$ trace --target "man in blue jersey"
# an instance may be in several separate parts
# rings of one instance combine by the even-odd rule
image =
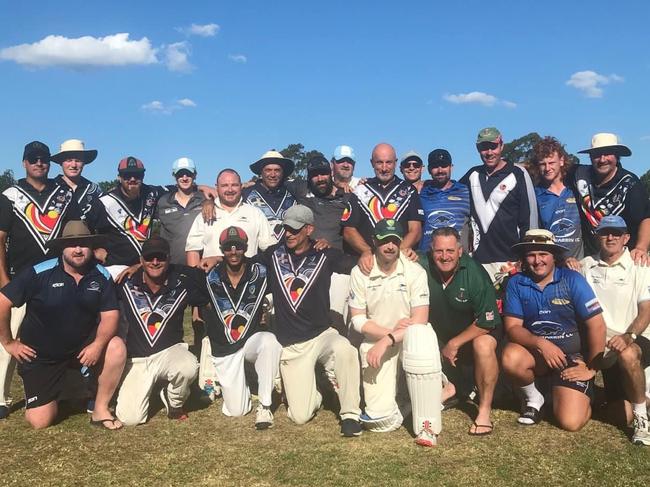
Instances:
[[[124,366],[126,354],[124,344],[120,338],[116,337],[119,313],[114,283],[107,270],[95,262],[92,249],[100,237],[91,234],[84,222],[73,220],[65,225],[61,237],[48,242],[48,247],[62,256],[23,269],[0,292],[0,344],[19,364],[18,372],[23,380],[26,405],[25,419],[36,429],[48,427],[55,421],[58,411],[57,402],[64,388],[64,380],[68,369],[92,369],[99,380],[94,410],[91,416],[91,424],[111,430],[121,429],[122,425],[107,408],[117,386]],[[19,339],[13,338],[9,326],[11,308],[27,305]]]
[[[423,235],[418,248],[419,252],[426,252],[430,249],[433,232],[439,228],[450,227],[455,229],[461,236],[464,249],[468,249],[467,235],[468,231],[463,231],[468,223],[470,215],[470,196],[467,186],[451,179],[451,173],[453,165],[450,153],[444,149],[436,149],[428,154],[428,170],[432,180],[425,181],[419,195],[424,212],[424,222]]]
[[[469,187],[471,204],[471,219],[473,231],[473,257],[485,267],[494,282],[498,282],[516,256],[511,249],[512,245],[518,242],[526,231],[538,227],[538,215],[535,194],[531,179],[525,169],[502,158],[504,146],[502,135],[496,127],[488,127],[481,130],[477,137],[476,146],[483,164],[471,168],[459,181]]]
[[[540,220],[540,227],[551,231],[555,236],[557,242],[568,248],[567,257],[581,259],[583,255],[582,233],[578,208],[575,197],[571,189],[565,186],[564,180],[571,165],[569,157],[561,143],[553,137],[545,137],[533,146],[532,161],[532,170],[536,186],[535,191]]]
[[[561,428],[568,431],[579,431],[591,417],[591,395],[594,377],[601,361],[605,346],[605,325],[600,304],[589,284],[578,272],[556,265],[567,249],[555,243],[555,236],[548,230],[528,230],[520,243],[513,246],[513,252],[519,253],[523,271],[508,280],[504,312],[504,325],[510,341],[504,349],[502,359],[503,370],[519,388],[525,403],[518,423],[525,425],[535,425],[541,418],[540,412],[545,399],[536,386],[536,378],[548,376],[551,388],[554,417]]]

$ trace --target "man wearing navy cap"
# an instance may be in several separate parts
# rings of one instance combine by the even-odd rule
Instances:
[[[650,446],[650,434],[648,427],[647,403],[649,399],[644,369],[650,367],[650,331],[648,327],[650,320],[650,267],[635,266],[627,246],[630,236],[625,220],[619,215],[610,215],[602,218],[596,230],[600,245],[599,253],[581,260],[582,272],[600,301],[607,330],[607,344],[606,365],[602,372],[609,412],[616,422],[625,426],[633,422],[632,443]]]
[[[439,148],[429,152],[427,166],[431,179],[424,182],[420,195],[420,198],[424,212],[424,221],[423,234],[418,248],[419,252],[429,252],[433,232],[439,228],[449,227],[454,228],[461,236],[464,249],[469,249],[469,231],[468,226],[470,215],[470,196],[467,186],[451,179],[451,174],[453,165],[451,155],[447,150]]]
[[[63,227],[64,220],[70,212],[73,200],[73,193],[66,183],[48,178],[51,154],[47,145],[38,141],[32,141],[25,146],[22,161],[27,177],[18,180],[16,184],[6,189],[0,196],[0,288],[21,271],[50,258],[51,252],[47,245],[49,241],[58,237]],[[16,362],[0,347],[0,419],[5,418],[9,413],[8,405],[12,402],[8,392]],[[12,335],[16,337],[25,313],[25,306],[12,309],[11,326]]]

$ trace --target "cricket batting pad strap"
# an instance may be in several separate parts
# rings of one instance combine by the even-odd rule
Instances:
[[[199,369],[198,384],[201,389],[205,390],[206,385],[216,386],[217,381],[216,372],[213,361],[212,361],[210,341],[208,335],[202,339],[201,353],[200,358]]]
[[[402,354],[402,362],[411,401],[412,408],[413,428],[416,435],[425,428],[430,428],[434,434],[439,434],[442,428],[441,419],[441,408],[442,378],[440,354],[436,335],[431,325],[415,324],[407,328],[404,336]]]
[[[351,322],[354,329],[356,331],[361,334],[363,333],[362,330],[364,324],[368,321],[369,321],[366,315],[364,314],[358,314],[360,315],[356,315],[351,318]]]
[[[364,428],[370,431],[380,433],[390,432],[396,430],[402,425],[403,417],[398,407],[395,411],[389,415],[377,418],[372,418],[365,414],[360,415],[360,420]]]

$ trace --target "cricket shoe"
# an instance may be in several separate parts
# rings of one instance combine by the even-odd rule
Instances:
[[[273,427],[274,423],[274,417],[269,407],[265,407],[261,404],[259,404],[256,410],[256,414],[255,427],[258,430],[265,430]]]
[[[650,440],[649,421],[647,417],[642,417],[635,414],[634,416],[633,425],[634,429],[632,439],[632,443],[636,445],[641,445],[650,446]]]

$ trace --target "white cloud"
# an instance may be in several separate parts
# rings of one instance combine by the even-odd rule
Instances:
[[[188,42],[178,42],[165,46],[164,50],[165,64],[169,70],[179,72],[190,72],[194,67],[189,63],[190,46]]]
[[[181,110],[185,108],[193,108],[197,106],[196,102],[188,98],[181,98],[172,103],[167,104],[157,100],[144,104],[140,108],[144,111],[158,114],[171,115],[175,111]]]
[[[184,98],[177,100],[177,104],[184,107],[196,107],[197,105],[194,101],[188,98]]]
[[[245,55],[241,54],[232,54],[228,55],[229,59],[236,63],[242,63],[242,64],[247,62],[247,58]]]
[[[157,51],[146,37],[139,40],[129,40],[129,33],[120,33],[103,37],[84,36],[77,38],[68,38],[57,35],[50,35],[41,40],[31,44],[24,44],[0,49],[0,59],[10,60],[22,65],[37,67],[62,66],[75,68],[112,66],[143,65],[155,64],[159,62],[156,55]]]
[[[506,100],[502,100],[493,95],[478,91],[474,91],[469,93],[449,94],[444,94],[443,99],[454,104],[479,104],[487,107],[491,107],[497,105],[502,105],[508,108],[516,108],[516,103]]]
[[[640,137],[640,140],[643,141],[650,141],[650,135],[647,135]]]
[[[218,33],[220,29],[219,25],[214,23],[206,24],[196,24],[192,23],[189,27],[182,27],[176,28],[176,30],[188,36],[193,35],[203,37],[214,37]]]
[[[580,71],[572,74],[569,80],[566,81],[566,85],[571,86],[583,92],[586,97],[593,98],[601,98],[603,95],[603,90],[602,86],[609,84],[611,82],[623,82],[624,78],[616,74],[612,74],[608,76],[599,74],[594,71],[588,70],[586,71]]]

